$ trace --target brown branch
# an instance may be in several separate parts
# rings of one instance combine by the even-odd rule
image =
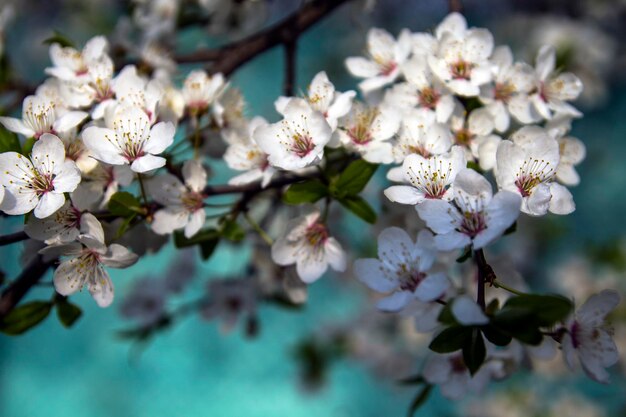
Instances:
[[[29,291],[31,287],[37,284],[54,262],[55,261],[45,261],[41,255],[38,255],[22,272],[15,281],[8,286],[2,293],[0,297],[0,321],[13,309],[25,295]]]
[[[29,238],[28,236],[25,232],[21,231],[22,232],[18,232],[10,234],[0,236],[0,246],[3,246],[18,242],[25,240]]]
[[[209,69],[215,73],[220,72],[227,76],[253,58],[275,46],[292,42],[302,33],[319,21],[336,8],[350,0],[313,0],[282,21],[268,28],[241,40],[217,49],[207,49],[199,50],[190,54],[177,56],[175,60],[179,63],[213,62]]]
[[[289,97],[294,96],[294,91],[296,83],[296,58],[297,40],[293,39],[295,40],[285,43],[284,49],[285,69],[285,73],[284,84],[283,89],[285,96]]]
[[[260,182],[256,182],[242,185],[209,185],[204,188],[204,193],[209,196],[244,193],[257,193],[269,189],[278,188],[308,179],[317,178],[321,175],[318,171],[309,175],[303,175],[299,176],[295,175],[280,177],[270,182],[267,186],[263,188]]]
[[[455,12],[462,13],[463,11],[463,5],[461,0],[448,0],[448,5],[450,13],[451,12]]]
[[[496,276],[491,266],[486,261],[483,250],[479,248],[479,250],[474,251],[474,258],[477,268],[477,302],[484,311],[486,307],[485,296],[485,284],[493,285],[496,279]]]

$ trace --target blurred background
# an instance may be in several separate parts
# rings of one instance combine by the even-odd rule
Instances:
[[[351,275],[330,273],[308,288],[308,302],[299,308],[286,308],[279,303],[254,303],[233,326],[231,318],[216,320],[213,314],[182,315],[146,338],[130,330],[148,319],[145,312],[181,307],[211,286],[214,291],[230,291],[216,282],[264,273],[270,282],[272,271],[250,270],[245,261],[257,253],[251,245],[220,243],[210,262],[202,262],[196,250],[175,250],[171,244],[143,257],[134,267],[111,271],[116,288],[116,303],[102,310],[84,292],[71,299],[83,308],[83,316],[71,330],[63,328],[54,317],[21,337],[0,336],[0,417],[104,416],[324,416],[404,416],[416,389],[397,384],[398,378],[418,372],[428,344],[413,331],[410,319],[396,319],[374,311],[368,290]],[[586,89],[577,104],[586,116],[574,122],[571,134],[586,143],[587,158],[579,168],[582,184],[572,189],[578,210],[563,218],[552,215],[521,222],[515,234],[487,253],[498,274],[523,277],[533,290],[560,290],[580,303],[599,289],[614,288],[625,294],[626,248],[626,46],[626,0],[589,0],[463,0],[464,13],[470,25],[490,28],[498,44],[511,44],[517,59],[532,63],[538,47],[549,42],[558,49],[559,65],[581,77]],[[518,373],[514,378],[492,384],[484,395],[454,403],[444,400],[436,390],[419,415],[445,417],[532,416],[602,417],[625,416],[626,315],[623,306],[612,319],[623,360],[612,371],[612,384],[604,387],[566,369],[560,356],[530,373]],[[0,10],[11,4],[11,15],[4,27],[4,53],[14,71],[31,84],[41,83],[49,61],[47,47],[42,42],[57,30],[80,45],[93,36],[104,33],[115,46],[129,37],[142,14],[163,6],[162,13],[178,13],[175,1],[49,0],[0,0]],[[450,11],[447,1],[381,0],[346,4],[301,37],[297,53],[297,91],[303,90],[318,71],[325,70],[339,91],[357,88],[343,64],[346,57],[363,54],[367,29],[379,26],[396,35],[403,27],[415,31],[431,31]],[[277,21],[298,8],[300,2],[285,0],[206,1],[200,6],[218,16],[206,24],[186,26],[170,44],[180,52],[227,43]],[[278,119],[272,103],[282,93],[283,51],[275,48],[236,71],[230,82],[244,94],[247,116],[262,115],[272,122]],[[414,211],[388,206],[382,199],[383,176],[369,188],[369,200],[379,213],[380,224],[373,227],[347,216],[334,218],[336,234],[353,259],[373,253],[377,232],[390,224],[420,228]],[[21,243],[0,248],[0,268],[10,280],[18,274],[25,249]],[[214,160],[212,183],[224,183],[232,175],[221,161]],[[22,230],[18,221],[0,218],[2,234]],[[28,298],[49,298],[51,287],[40,286]],[[174,78],[179,82],[193,66],[183,66]],[[171,289],[167,298],[152,290],[164,285]],[[119,18],[134,9],[135,19]]]

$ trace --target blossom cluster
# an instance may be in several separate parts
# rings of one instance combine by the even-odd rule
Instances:
[[[576,209],[569,187],[580,183],[576,167],[585,157],[585,144],[568,134],[573,120],[583,115],[572,103],[584,88],[576,75],[558,69],[554,47],[541,47],[533,65],[515,60],[508,46],[496,46],[489,30],[469,27],[464,17],[452,12],[431,33],[403,30],[396,39],[381,28],[368,31],[367,56],[347,58],[346,69],[359,80],[360,97],[355,90],[339,91],[324,71],[317,73],[301,97],[280,96],[275,102],[276,122],[244,115],[244,99],[222,74],[196,70],[187,73],[180,88],[172,80],[175,63],[143,56],[153,69],[147,73],[132,63],[116,70],[107,39],[98,35],[80,49],[54,42],[50,48],[49,78],[23,101],[21,118],[0,117],[0,124],[21,137],[17,146],[0,154],[0,210],[9,215],[26,215],[25,234],[41,243],[39,253],[48,259],[62,259],[53,276],[56,292],[67,297],[86,286],[99,306],[112,304],[115,290],[106,268],[127,268],[139,260],[130,241],[133,236],[146,251],[148,235],[172,236],[177,247],[199,246],[203,257],[209,257],[221,237],[240,242],[246,234],[237,222],[240,214],[269,245],[271,260],[280,268],[293,266],[301,283],[311,284],[331,269],[342,272],[348,268],[348,256],[333,226],[333,201],[371,224],[377,216],[361,194],[379,165],[389,166],[385,178],[394,184],[384,189],[384,198],[394,203],[413,206],[425,226],[414,239],[402,227],[387,227],[378,237],[378,258],[357,259],[353,274],[372,290],[385,295],[376,304],[380,310],[414,317],[417,332],[435,334],[423,373],[424,381],[441,386],[443,395],[455,399],[484,387],[491,379],[502,379],[523,363],[522,356],[548,357],[558,342],[570,368],[578,361],[590,378],[607,383],[609,375],[606,369],[617,361],[617,349],[603,321],[620,301],[616,292],[607,290],[593,296],[574,313],[568,299],[515,294],[501,306],[484,300],[484,283],[499,286],[481,252],[514,228],[519,216],[568,215]],[[204,318],[222,316],[228,329],[242,311],[253,321],[258,289],[248,281],[214,281],[210,287],[211,300],[201,305]],[[293,209],[275,210],[282,230],[272,239],[249,213],[252,188],[260,193],[278,188],[284,202],[305,207],[298,213]],[[216,142],[223,146],[219,156],[235,174],[227,184],[244,196],[226,214],[210,215],[206,211],[219,206],[206,164],[215,152]],[[473,255],[479,269],[477,298],[450,275],[449,255],[454,250]],[[166,286],[137,293],[136,299],[153,300],[145,325],[153,326],[164,318],[164,294],[177,292]],[[161,15],[173,19],[177,9],[138,7],[135,19],[147,26]],[[130,317],[142,317],[141,305],[130,303],[123,308]],[[557,313],[548,317],[536,308],[542,302],[554,304]],[[519,329],[515,317],[527,318],[536,327]],[[158,37],[169,30],[166,24],[159,27]]]

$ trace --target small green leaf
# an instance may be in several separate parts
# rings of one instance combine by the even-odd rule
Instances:
[[[49,315],[52,305],[49,301],[33,301],[21,305],[13,309],[8,315],[4,317],[0,323],[0,331],[6,334],[13,335],[18,335],[23,333],[35,326],[45,319]]]
[[[457,263],[462,263],[471,258],[472,254],[472,251],[471,246],[467,246],[461,256],[459,256],[456,260]]]
[[[116,192],[111,198],[108,204],[108,208],[110,212],[114,215],[122,217],[129,217],[137,213],[143,213],[143,210],[139,201],[135,196],[127,192]]]
[[[26,156],[30,155],[32,153],[32,149],[36,141],[37,140],[33,137],[29,137],[24,143],[22,147],[21,153]]]
[[[480,329],[474,327],[471,331],[470,335],[463,347],[463,360],[471,375],[474,375],[479,369],[483,363],[486,357],[486,348]]]
[[[77,305],[70,303],[68,299],[63,297],[57,300],[56,307],[57,315],[61,323],[67,328],[71,327],[80,317],[82,315],[82,311]]]
[[[342,198],[338,200],[344,207],[363,220],[371,224],[375,224],[377,216],[375,212],[369,204],[362,197],[358,196],[347,196],[349,197]]]
[[[209,240],[204,242],[199,245],[200,248],[201,258],[206,261],[207,260],[211,257],[215,250],[219,242],[219,239],[212,239],[214,240]]]
[[[54,30],[52,36],[48,38],[43,41],[43,44],[48,45],[50,45],[56,43],[60,45],[62,47],[75,47],[74,43],[65,35],[60,32],[56,30]]]
[[[459,324],[454,316],[452,312],[451,305],[451,303],[447,303],[441,311],[438,317],[438,321],[444,324],[449,325],[457,325]]]
[[[0,153],[9,152],[14,152],[21,153],[22,149],[18,138],[16,134],[7,130],[3,127],[0,127]]]
[[[237,242],[241,241],[245,236],[245,232],[241,226],[235,221],[230,219],[228,219],[223,222],[221,229],[221,236],[222,236],[232,241]]]
[[[186,238],[182,232],[178,231],[174,233],[174,243],[177,248],[183,248],[197,245],[206,242],[214,240],[219,240],[220,236],[220,232],[215,229],[210,228],[208,229],[204,229],[200,231],[196,234],[190,238]]]
[[[314,203],[327,195],[328,191],[327,187],[321,181],[313,179],[308,181],[292,184],[287,190],[283,196],[283,201],[287,204],[296,205],[306,203]]]
[[[419,408],[425,403],[429,396],[431,391],[432,391],[433,385],[427,384],[419,390],[414,398],[411,403],[408,412],[408,417],[413,417]]]
[[[349,164],[348,166],[331,185],[331,190],[332,194],[339,198],[347,196],[355,196],[361,192],[365,187],[378,168],[378,165],[369,163],[362,160],[356,160]]]
[[[542,327],[549,327],[557,323],[565,320],[573,309],[573,303],[568,299],[559,295],[549,295],[530,294],[509,298],[502,309],[511,308],[526,309],[531,311],[538,325]]]
[[[137,215],[137,213],[132,213],[131,215],[124,219],[124,220],[120,225],[116,233],[116,239],[122,237],[130,227],[132,222],[135,218]]]
[[[511,336],[506,334],[502,332],[494,326],[490,325],[482,327],[483,333],[488,340],[492,343],[497,346],[507,346],[511,342],[512,338]]]
[[[473,329],[469,327],[465,327],[458,325],[453,325],[440,332],[430,343],[429,348],[433,351],[439,353],[449,353],[457,351],[463,348],[464,346],[471,337]]]

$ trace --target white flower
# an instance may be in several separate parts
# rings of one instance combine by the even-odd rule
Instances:
[[[396,227],[391,227],[383,230],[378,238],[378,259],[370,258],[357,260],[354,265],[356,277],[374,291],[382,293],[393,293],[378,302],[378,308],[385,311],[398,311],[402,309],[414,298],[422,302],[432,302],[442,297],[451,284],[444,273],[427,273],[434,263],[436,252],[432,234],[427,231],[421,231],[418,235],[415,244],[404,230]]]
[[[592,379],[598,382],[609,383],[609,375],[605,368],[610,367],[618,361],[619,357],[618,351],[610,333],[604,325],[606,317],[610,312],[616,308],[620,301],[620,295],[614,290],[605,290],[600,293],[592,295],[576,312],[566,323],[562,343],[564,358],[569,368],[574,370],[575,364],[575,357],[577,356],[586,374]]]
[[[459,351],[451,354],[437,355],[432,356],[426,363],[423,373],[425,380],[432,384],[439,385],[442,395],[447,398],[453,400],[459,400],[469,391],[479,395],[483,390],[492,378],[498,378],[503,376],[504,368],[502,361],[496,360],[487,360],[476,373],[472,376],[464,363],[462,355]]]
[[[400,66],[408,57],[411,51],[411,33],[407,30],[403,30],[400,34],[397,41],[389,33],[384,30],[376,28],[372,28],[368,33],[367,44],[367,48],[370,59],[362,57],[351,57],[346,59],[346,65],[350,73],[355,76],[366,79],[359,84],[359,88],[366,94],[393,82],[398,76],[400,72]]]
[[[210,76],[204,71],[200,70],[196,70],[189,73],[184,82],[182,93],[185,103],[190,113],[195,114],[203,113],[217,100],[222,92],[226,89],[227,85],[222,74],[218,73]]]
[[[52,215],[42,219],[32,216],[28,220],[24,228],[25,233],[31,238],[41,241],[45,241],[48,244],[73,242],[79,236],[80,232],[81,218],[83,214],[71,201],[66,201],[64,205]]]
[[[5,188],[5,195],[0,207],[5,213],[15,215],[27,213],[34,209],[34,215],[39,218],[45,218],[59,209],[65,202],[64,193],[73,191],[77,187],[81,180],[80,172],[74,162],[65,159],[65,150],[63,144],[59,138],[50,134],[44,134],[34,145],[30,159],[15,152],[7,152],[0,155],[0,182]]]
[[[535,72],[532,67],[525,63],[514,63],[512,52],[508,46],[500,46],[495,49],[491,59],[494,75],[493,83],[481,86],[480,99],[492,115],[495,129],[503,133],[509,128],[510,122],[509,112],[522,123],[530,123],[533,119],[527,115],[528,110],[528,95],[536,84]]]
[[[286,170],[295,170],[308,166],[318,164],[323,156],[324,147],[330,140],[332,131],[324,116],[319,112],[314,110],[309,106],[297,100],[291,100],[284,110],[284,119],[279,122],[257,128],[253,134],[253,139],[268,156],[268,161],[274,166]]]
[[[89,292],[100,307],[106,307],[112,303],[114,295],[113,285],[104,266],[115,268],[125,268],[132,265],[137,261],[138,257],[119,244],[106,245],[104,241],[104,233],[101,225],[91,213],[85,213],[81,220],[81,234],[78,238],[79,242],[50,246],[41,250],[39,253],[70,257],[61,263],[54,273],[54,285],[57,292],[62,295],[69,296],[87,285]]]
[[[56,134],[65,132],[75,127],[83,121],[89,114],[81,111],[73,111],[67,112],[62,115],[57,111],[55,102],[49,98],[36,95],[26,97],[23,103],[22,120],[10,117],[0,117],[0,122],[9,130],[22,135],[28,138],[33,137],[38,140],[42,134],[49,133]]]
[[[337,132],[340,141],[348,150],[352,150],[361,154],[364,160],[373,163],[389,163],[393,162],[392,146],[390,141],[397,131],[400,124],[400,119],[399,115],[395,109],[388,106],[383,106],[367,108],[363,105],[359,103],[355,103],[352,108],[351,112],[342,120],[341,125]]]
[[[334,86],[328,78],[326,72],[322,71],[315,75],[308,88],[306,97],[304,99],[313,109],[323,114],[333,131],[336,130],[338,119],[344,116],[350,111],[356,92],[352,90],[341,93],[336,91]],[[277,111],[282,114],[289,101],[294,98],[281,96],[276,100],[275,105]]]
[[[503,234],[505,230],[513,224],[519,215],[521,198],[518,194],[504,190],[492,195],[492,188],[488,180],[472,169],[463,169],[456,177],[453,186],[455,204],[442,200],[425,200],[416,207],[418,214],[431,230],[436,233],[435,240],[439,249],[446,251],[464,247],[471,244],[474,250],[482,248],[492,242]]]
[[[387,188],[384,193],[390,201],[405,204],[416,205],[427,199],[441,199],[450,200],[453,196],[451,186],[459,171],[466,167],[466,161],[463,149],[458,146],[452,146],[450,152],[425,158],[418,154],[412,154],[407,156],[403,164],[404,180],[411,185],[398,185]]]
[[[455,136],[456,144],[464,146],[466,150],[466,158],[477,160],[482,170],[490,170],[495,166],[496,160],[496,153],[498,145],[501,139],[498,135],[491,134],[494,128],[494,119],[488,108],[483,107],[474,110],[467,116],[464,109],[458,107],[450,120],[451,128]]]
[[[614,340],[614,329],[607,320],[607,316],[617,307],[621,300],[620,294],[613,290],[605,290],[590,296],[583,306],[576,310],[564,324],[563,327],[554,330],[555,338],[560,341],[566,365],[573,372],[577,367],[576,362],[580,362],[582,368],[589,378],[604,384],[608,383],[610,378],[608,372],[603,368],[608,368],[618,362],[620,353]],[[616,338],[618,346],[622,338]]]
[[[206,185],[207,174],[199,161],[195,160],[189,160],[184,163],[182,171],[184,180],[184,184],[176,177],[170,174],[166,174],[153,178],[149,185],[149,192],[157,202],[165,206],[154,214],[154,219],[151,226],[153,231],[158,234],[169,234],[178,229],[184,228],[185,237],[190,238],[200,230],[204,224],[206,216],[204,208],[204,195],[203,190]]]
[[[385,100],[398,108],[417,107],[423,109],[427,109],[435,113],[437,122],[442,123],[447,122],[454,109],[455,101],[449,91],[437,77],[431,71],[424,56],[415,56],[401,67],[407,82],[394,85],[385,95]]]
[[[75,162],[82,174],[88,173],[97,167],[99,162],[93,158],[88,150],[85,146],[83,140],[77,134],[76,129],[72,129],[64,133],[58,135],[59,139],[63,142],[65,149],[65,155],[67,159]]]
[[[564,114],[574,117],[580,117],[581,113],[567,102],[574,100],[579,96],[583,89],[582,81],[572,73],[565,72],[560,74],[556,72],[556,53],[554,47],[547,45],[539,50],[536,60],[536,74],[538,79],[537,92],[529,97],[539,117],[549,120],[553,117],[553,112]]]
[[[135,66],[128,64],[111,82],[111,88],[115,95],[115,99],[107,100],[100,103],[92,112],[92,116],[97,119],[102,118],[108,119],[115,116],[119,108],[135,107],[144,111],[150,121],[150,124],[154,124],[158,119],[157,107],[164,94],[164,89],[162,81],[155,79],[149,80],[139,75]]]
[[[563,184],[570,186],[578,185],[580,181],[580,177],[575,168],[575,166],[581,163],[584,159],[586,155],[586,149],[584,143],[575,137],[570,136],[557,139],[559,144],[560,158],[559,164],[557,168],[556,175],[557,180]]]
[[[132,171],[140,173],[153,170],[162,167],[166,162],[165,158],[156,156],[165,150],[173,141],[175,130],[174,125],[169,122],[159,122],[151,128],[148,117],[144,111],[136,107],[125,108],[118,107],[110,128],[91,126],[84,130],[82,134],[84,143],[96,159],[114,165],[130,164]]]
[[[249,279],[224,279],[220,280],[210,280],[207,286],[208,300],[203,305],[200,311],[201,317],[207,320],[220,319],[221,323],[220,330],[224,333],[231,332],[237,322],[240,315],[245,315],[248,320],[253,320],[256,314],[257,304],[257,296],[258,290],[253,280]]]
[[[559,162],[559,146],[556,140],[550,137],[544,129],[534,126],[525,126],[512,136],[512,141],[505,140],[500,143],[497,150],[497,162],[496,177],[499,188],[517,193],[523,197],[521,211],[534,216],[544,215],[548,211],[557,214],[568,214],[574,211],[575,207],[571,193],[563,186],[554,181]]]
[[[335,271],[344,271],[346,267],[346,255],[337,240],[329,235],[327,227],[319,221],[320,213],[316,211],[311,213],[291,220],[287,224],[285,233],[275,241],[272,247],[272,258],[275,263],[284,266],[296,263],[296,269],[300,279],[306,283],[312,283],[321,277],[326,271],[329,264]]]
[[[403,118],[400,131],[396,142],[393,147],[393,153],[396,162],[403,162],[406,156],[415,153],[427,158],[433,155],[439,155],[448,152],[453,144],[453,136],[446,124],[436,122],[434,112],[424,109],[411,109]]]
[[[131,184],[135,175],[128,165],[122,165],[114,166],[103,163],[99,163],[94,169],[85,174],[81,183],[73,193],[73,202],[80,202],[81,206],[85,208],[102,209],[106,208],[111,196],[119,190],[119,186],[127,186]]]
[[[91,66],[97,63],[106,56],[107,40],[102,36],[97,36],[88,41],[81,52],[71,47],[63,47],[57,43],[53,43],[50,47],[50,57],[54,67],[46,68],[46,73],[66,81],[82,81],[86,79]]]
[[[479,87],[492,80],[491,66],[488,60],[493,50],[493,36],[487,29],[466,29],[465,19],[460,15],[451,13],[437,29],[437,35],[439,42],[437,54],[428,56],[428,63],[433,73],[453,92],[462,96],[477,96],[480,91]],[[454,26],[447,24],[455,20]]]
[[[230,179],[228,183],[232,185],[238,185],[245,184],[261,180],[261,186],[266,187],[269,183],[276,170],[269,164],[267,154],[256,144],[252,138],[252,134],[257,127],[268,125],[267,121],[261,117],[255,117],[248,123],[246,139],[230,144],[224,154],[224,160],[230,168],[239,171],[247,171]]]

